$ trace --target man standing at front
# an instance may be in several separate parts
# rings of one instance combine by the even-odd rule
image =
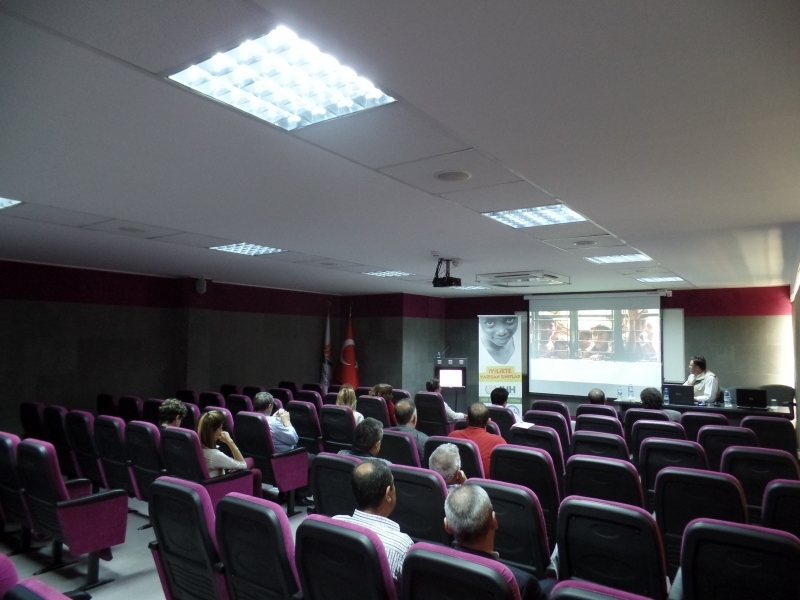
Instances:
[[[694,398],[696,402],[715,403],[719,387],[718,381],[715,374],[708,370],[705,358],[701,356],[693,356],[690,361],[689,366],[690,375],[684,385],[692,385],[694,389]]]
[[[501,436],[489,433],[486,428],[490,421],[488,408],[482,403],[478,402],[471,405],[468,410],[467,417],[467,428],[463,430],[457,430],[450,433],[448,437],[471,440],[477,444],[484,469],[485,476],[489,478],[492,451],[495,447],[507,443]]]

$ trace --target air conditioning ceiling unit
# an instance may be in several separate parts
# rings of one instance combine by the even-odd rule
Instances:
[[[477,281],[483,284],[495,287],[510,288],[524,288],[551,285],[569,285],[571,281],[569,277],[542,270],[534,271],[518,271],[503,273],[478,274],[476,277]]]

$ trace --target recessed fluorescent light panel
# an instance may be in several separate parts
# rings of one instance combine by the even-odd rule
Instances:
[[[482,213],[486,216],[515,228],[522,228],[585,221],[584,217],[562,204],[553,205],[506,211]]]
[[[252,256],[287,252],[284,250],[276,248],[244,243],[237,244],[213,247],[209,249]]]
[[[378,271],[374,272],[366,272],[362,273],[362,274],[380,277],[401,277],[412,276],[415,274],[406,272],[396,271]]]
[[[14,200],[0,197],[0,209],[2,209],[17,205],[17,204],[21,204],[21,201]]]
[[[681,277],[673,276],[668,276],[666,277],[651,277],[637,278],[639,282],[650,283],[675,282],[684,281]]]
[[[482,290],[487,290],[491,289],[491,288],[483,286],[454,286],[450,289],[465,290],[463,291]]]
[[[627,255],[615,255],[607,256],[585,257],[584,258],[589,261],[598,264],[612,264],[621,263],[640,262],[651,261],[651,258],[643,254],[629,254]]]
[[[248,40],[237,47],[168,77],[190,88],[287,130],[291,130],[396,101],[366,79],[357,75],[353,70],[340,64],[334,57],[324,53],[285,27],[279,26],[268,34],[255,40]]]

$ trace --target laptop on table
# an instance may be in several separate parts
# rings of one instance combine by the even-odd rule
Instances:
[[[756,389],[736,388],[732,390],[732,398],[737,407],[742,407],[760,409],[767,409],[767,394],[766,390]]]
[[[694,394],[694,388],[690,385],[678,385],[668,384],[663,386],[664,389],[668,391],[670,405],[695,405]]]

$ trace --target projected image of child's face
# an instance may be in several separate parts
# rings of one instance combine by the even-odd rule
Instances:
[[[484,339],[499,347],[506,346],[512,338],[518,327],[519,319],[516,317],[480,317],[480,324]]]

